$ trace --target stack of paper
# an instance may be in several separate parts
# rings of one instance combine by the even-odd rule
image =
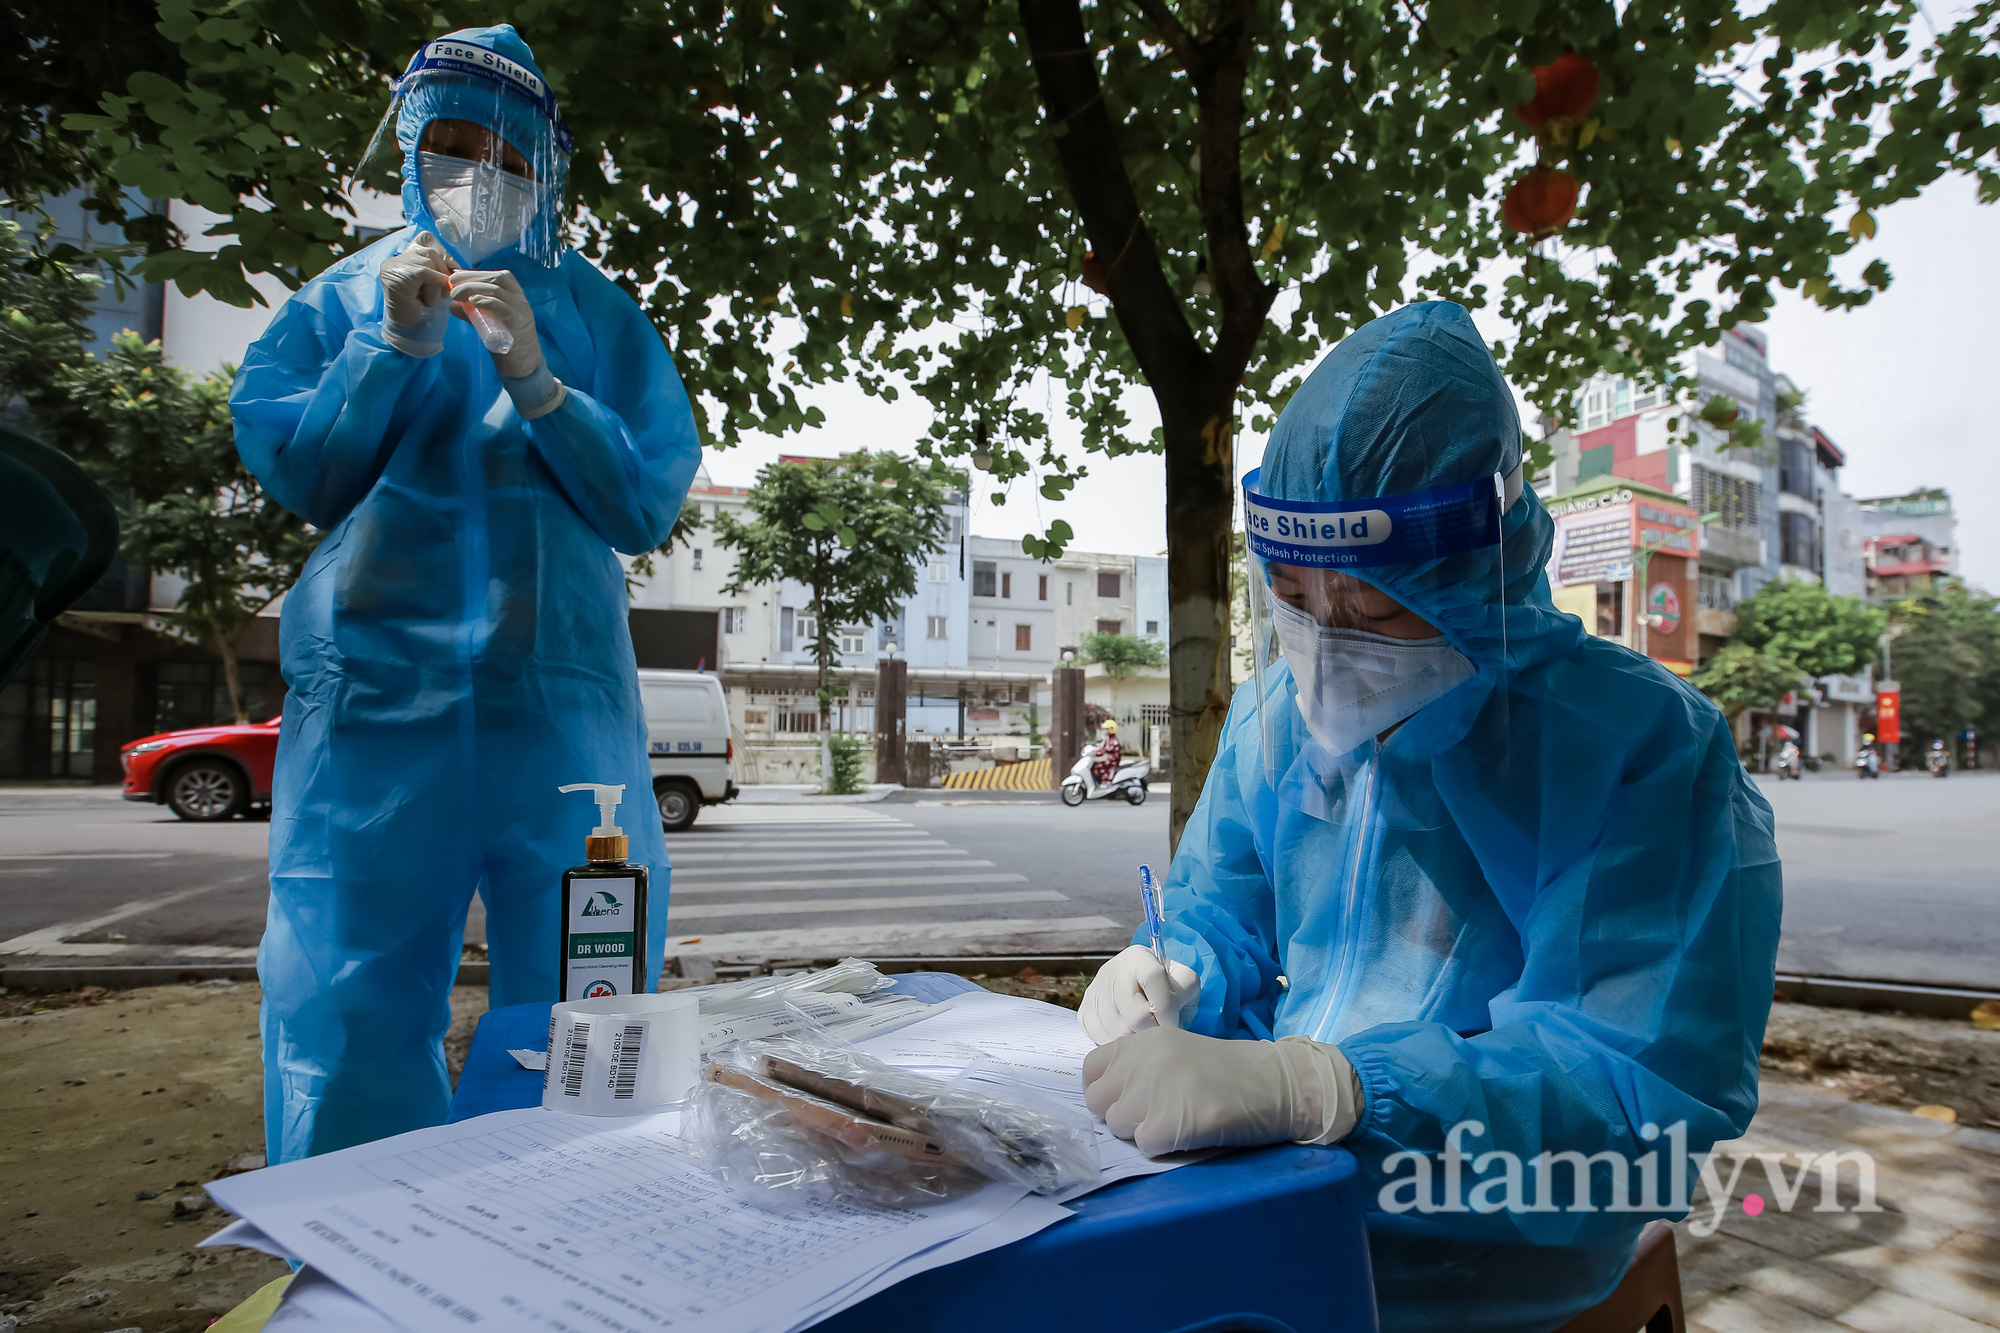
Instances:
[[[625,1120],[579,1118],[537,1108],[497,1113],[220,1181],[209,1192],[245,1222],[218,1234],[210,1243],[253,1245],[309,1265],[270,1326],[429,1330],[466,1323],[504,1330],[698,1329],[704,1333],[784,1333],[805,1327],[918,1272],[1019,1240],[1069,1216],[1061,1204],[1000,1183],[934,1206],[892,1210],[804,1202],[778,1212],[747,1201],[694,1164],[673,1112]],[[1080,1068],[1089,1047],[1068,1010],[982,993],[957,997],[912,1026],[859,1043],[885,1061],[945,1074],[966,1069],[987,1082],[1012,1078],[1080,1106]],[[1106,1134],[1105,1182],[1181,1163],[1148,1161]]]

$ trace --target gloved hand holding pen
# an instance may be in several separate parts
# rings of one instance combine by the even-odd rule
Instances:
[[[1178,1027],[1180,1010],[1199,1001],[1201,979],[1190,967],[1170,959],[1162,963],[1150,948],[1133,944],[1103,966],[1087,990],[1080,1006],[1079,1017],[1086,1034],[1100,1046],[1140,1030],[1157,1026]]]

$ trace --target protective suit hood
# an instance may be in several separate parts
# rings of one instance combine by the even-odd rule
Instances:
[[[1325,357],[1291,398],[1278,419],[1262,463],[1261,490],[1281,500],[1347,502],[1405,494],[1512,473],[1523,464],[1523,440],[1513,395],[1464,308],[1448,301],[1408,305],[1361,327]],[[1351,571],[1437,625],[1476,666],[1517,668],[1567,652],[1577,644],[1581,624],[1555,610],[1543,572],[1552,548],[1554,526],[1538,497],[1526,486],[1502,519],[1502,545],[1441,559]],[[1494,587],[1505,586],[1505,608],[1494,605]]]
[[[447,236],[428,204],[420,173],[418,146],[427,125],[436,119],[463,119],[496,131],[535,167],[539,197],[537,212],[519,241],[473,263],[455,251],[453,257],[470,268],[547,269],[561,248],[560,215],[571,143],[567,126],[562,122],[551,91],[527,44],[510,24],[456,30],[422,48],[398,88],[395,141],[402,152],[402,203],[407,220],[443,239]],[[512,77],[493,78],[428,69],[415,78],[418,66],[437,52],[454,46],[488,51],[498,58],[493,67]]]

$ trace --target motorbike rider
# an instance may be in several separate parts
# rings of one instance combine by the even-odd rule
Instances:
[[[1875,745],[1875,737],[1873,733],[1862,733],[1861,744],[1855,760],[1855,765],[1861,776],[1875,776],[1879,771],[1880,757]]]
[[[1122,761],[1122,747],[1117,735],[1117,721],[1108,718],[1103,725],[1105,738],[1098,748],[1091,770],[1093,784],[1102,786],[1112,781]]]
[[[1927,756],[1928,765],[1933,775],[1942,777],[1948,775],[1950,767],[1949,757],[1944,741],[1939,737],[1931,742]]]
[[[1778,757],[1778,770],[1781,775],[1796,778],[1800,777],[1801,754],[1799,746],[1794,740],[1786,739],[1782,744]]]

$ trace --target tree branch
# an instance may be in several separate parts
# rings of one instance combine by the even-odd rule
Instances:
[[[1185,396],[1195,389],[1206,357],[1164,272],[1154,239],[1146,226],[1103,97],[1092,47],[1076,0],[1019,0],[1022,28],[1067,185],[1093,249],[1110,258],[1106,274],[1110,297],[1127,341],[1147,381],[1161,400]]]

